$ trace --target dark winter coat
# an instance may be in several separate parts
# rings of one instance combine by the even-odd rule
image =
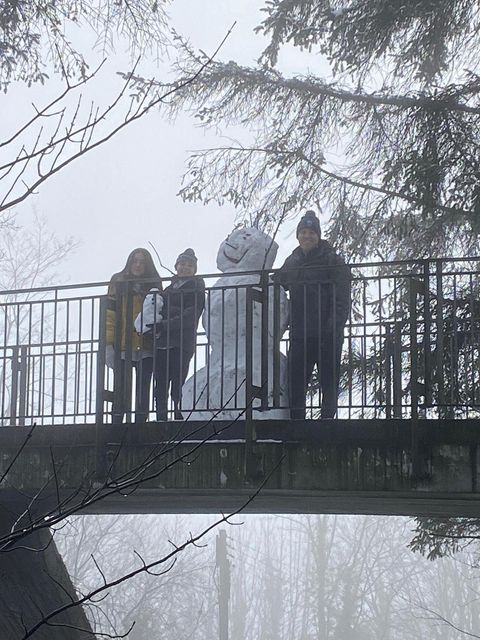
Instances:
[[[349,313],[351,298],[351,272],[341,256],[336,253],[333,247],[328,241],[320,240],[319,246],[307,253],[298,246],[286,260],[275,279],[290,293],[290,334],[292,339],[302,339],[306,337],[318,337],[329,334],[343,335],[343,330]]]
[[[174,276],[170,285],[161,294],[163,299],[162,320],[156,324],[156,348],[163,348],[180,347],[184,353],[193,353],[195,348],[196,334],[199,319],[204,309],[205,301],[205,284],[203,279],[197,275],[189,278],[181,278]]]

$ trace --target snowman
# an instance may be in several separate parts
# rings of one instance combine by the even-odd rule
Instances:
[[[247,363],[247,337],[248,315],[251,319],[252,365],[252,381],[254,385],[261,387],[262,359],[262,303],[253,302],[248,313],[247,290],[256,289],[256,297],[261,296],[260,274],[250,272],[272,269],[278,247],[271,237],[256,228],[235,229],[220,245],[217,256],[217,268],[225,275],[218,279],[209,291],[202,319],[208,341],[207,365],[193,374],[185,383],[182,393],[182,409],[186,412],[193,410],[192,419],[203,420],[211,419],[230,420],[244,415],[247,402],[246,395]],[[284,289],[267,277],[266,286],[268,290],[267,363],[268,381],[264,383],[268,397],[267,408],[257,409],[253,413],[255,419],[288,419],[287,361],[285,356],[280,351],[280,339],[288,325],[288,303]],[[260,407],[260,400],[254,399],[253,408]],[[278,381],[274,395],[274,376]],[[276,313],[276,326],[273,322]]]

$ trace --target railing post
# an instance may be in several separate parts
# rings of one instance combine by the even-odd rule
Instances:
[[[437,404],[439,413],[439,417],[446,413],[445,400],[444,365],[444,315],[443,311],[444,307],[443,290],[443,260],[436,260],[436,310],[435,314],[436,330],[436,373],[437,395]]]
[[[281,357],[280,345],[281,341],[280,328],[280,284],[273,279],[273,290],[273,346],[272,378],[272,394],[273,408],[280,408],[280,379]]]
[[[132,384],[133,380],[132,371],[133,366],[132,362],[132,340],[134,320],[133,313],[133,301],[134,291],[131,282],[127,280],[125,293],[126,299],[125,328],[125,360],[124,392],[125,414],[126,422],[129,423],[136,421],[133,415],[132,402]],[[122,312],[123,310],[123,301],[122,303]]]
[[[419,375],[418,360],[418,327],[417,296],[422,293],[426,298],[426,284],[414,276],[410,278],[409,296],[410,342],[410,379],[411,401],[411,434],[412,468],[413,478],[417,479],[423,475],[423,470],[420,458],[420,452],[418,426],[419,412],[419,384],[418,379]]]
[[[430,277],[431,275],[430,260],[426,259],[424,262],[424,335],[423,343],[424,359],[424,390],[425,406],[428,407],[432,405],[432,395],[431,372],[432,367],[431,362],[431,321],[432,323],[430,304]]]
[[[19,373],[19,346],[17,345],[12,347],[12,355],[11,359],[12,363],[11,369],[12,369],[11,387],[10,402],[10,426],[16,426],[17,410],[18,381]]]
[[[108,392],[105,388],[106,345],[106,327],[107,311],[108,307],[112,305],[112,301],[106,296],[101,296],[99,304],[99,336],[97,357],[96,380],[96,394],[95,403],[96,413],[95,424],[96,446],[96,477],[97,481],[105,481],[106,465],[105,432],[104,425],[105,421],[104,412],[104,402]]]
[[[261,274],[260,290],[261,292],[261,375],[260,391],[259,389],[262,410],[268,410],[268,382],[269,354],[268,350],[269,344],[269,329],[268,325],[269,321],[269,276],[267,271],[263,270]]]
[[[385,333],[385,411],[386,419],[391,419],[392,415],[392,369],[393,359],[392,338],[390,324],[386,322]]]
[[[18,424],[22,426],[25,425],[26,411],[27,383],[28,361],[28,348],[25,344],[20,347],[20,369],[19,398]]]
[[[392,355],[393,363],[393,412],[394,418],[402,418],[402,366],[402,328],[403,322],[396,319],[394,324],[393,345],[393,351]]]
[[[259,286],[246,286],[246,355],[245,359],[246,373],[246,408],[245,412],[246,424],[245,470],[247,479],[253,479],[258,473],[257,461],[254,451],[254,443],[256,439],[256,432],[253,417],[253,404],[255,399],[260,399],[260,410],[268,408],[268,376],[269,372],[268,333],[269,308],[268,301],[268,272],[262,270]],[[260,384],[256,385],[253,378],[254,370],[254,350],[257,346],[258,337],[260,338]],[[255,304],[261,304],[261,318],[260,335],[259,337],[254,322]]]
[[[414,419],[418,418],[419,381],[418,383],[419,372],[418,363],[419,363],[418,354],[418,322],[417,295],[423,293],[423,288],[421,282],[415,276],[411,276],[409,283],[409,320],[410,354],[410,378],[411,400],[411,414]]]
[[[110,301],[106,296],[102,296],[99,301],[99,334],[97,358],[96,377],[96,395],[95,400],[96,414],[96,422],[97,426],[104,423],[104,417],[105,383],[106,349],[106,326],[107,310]]]
[[[245,398],[246,402],[245,415],[245,476],[247,480],[253,478],[255,473],[255,462],[253,449],[256,438],[256,434],[253,419],[253,403],[254,399],[253,378],[253,290],[251,286],[246,286],[246,330],[245,339],[246,343],[245,360],[246,391]]]

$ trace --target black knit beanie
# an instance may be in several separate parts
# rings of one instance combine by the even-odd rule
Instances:
[[[315,214],[314,210],[307,210],[304,215],[300,220],[297,226],[296,232],[296,236],[298,237],[299,231],[303,229],[310,229],[317,234],[320,239],[321,237],[321,233],[319,220]]]
[[[178,256],[176,261],[175,264],[175,268],[180,260],[181,261],[190,262],[195,268],[196,271],[197,267],[197,258],[192,248],[187,248]]]

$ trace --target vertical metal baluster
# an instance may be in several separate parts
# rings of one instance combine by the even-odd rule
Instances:
[[[247,285],[245,294],[246,308],[246,323],[245,346],[245,375],[246,373],[245,387],[246,391],[245,396],[246,403],[245,408],[245,474],[248,479],[253,477],[255,469],[254,453],[253,449],[256,438],[255,428],[253,420],[253,401],[254,397],[253,384],[253,303],[252,287]]]
[[[260,352],[261,358],[261,367],[260,365],[261,377],[260,386],[261,406],[262,410],[268,409],[268,393],[269,389],[268,370],[268,330],[269,308],[268,274],[264,269],[261,273],[261,279],[260,283],[261,289],[261,348]]]
[[[459,358],[458,339],[459,322],[457,316],[457,276],[455,272],[453,275],[453,297],[452,328],[451,351],[451,362],[452,382],[450,396],[451,407],[450,412],[451,417],[454,417],[454,406],[460,403],[458,371]]]
[[[26,403],[26,388],[27,376],[28,360],[27,362],[28,354],[28,347],[25,345],[21,345],[20,350],[20,371],[19,394],[18,424],[22,426],[25,425]]]
[[[220,392],[220,405],[217,409],[224,407],[224,388],[225,352],[225,287],[221,287],[221,359]],[[235,396],[237,395],[235,392]]]
[[[473,290],[473,274],[469,273],[468,277],[469,285],[469,303],[470,315],[469,319],[470,335],[470,344],[469,346],[471,374],[471,380],[468,382],[468,365],[466,368],[466,372],[467,380],[464,381],[471,390],[469,404],[470,405],[467,409],[467,419],[469,416],[469,409],[473,409],[475,404],[476,390],[475,361],[475,345],[478,344],[475,338],[476,315],[475,312],[475,300]]]
[[[99,299],[95,296],[92,296],[90,300],[91,310],[90,342],[89,361],[89,367],[88,378],[89,382],[88,389],[88,398],[89,400],[86,409],[89,416],[93,414],[92,408],[95,401],[94,398],[94,372],[96,369],[94,366],[95,343],[97,340],[94,335],[94,332],[99,330],[99,322],[96,322],[96,318],[98,314],[95,313],[95,309]]]
[[[403,404],[402,363],[402,330],[403,320],[401,316],[402,311],[399,307],[399,302],[397,293],[399,285],[397,277],[394,277],[394,325],[393,348],[393,392],[394,418],[403,418]],[[397,316],[400,311],[400,318]]]
[[[44,411],[45,403],[44,401],[45,397],[45,379],[46,375],[45,367],[44,342],[44,332],[45,328],[44,319],[44,303],[43,300],[40,304],[40,336],[39,373],[39,389],[40,387],[39,398],[38,413],[42,423],[45,417],[45,409]]]
[[[353,351],[354,329],[352,319],[352,310],[350,309],[348,322],[347,345],[348,354],[347,375],[348,410],[348,418],[352,419],[354,397],[353,399],[353,374],[354,376],[353,367]],[[354,297],[355,280],[352,283],[352,292]]]
[[[1,396],[1,415],[3,419],[6,415],[7,389],[7,383],[6,385],[7,377],[7,366],[8,358],[7,354],[8,348],[7,330],[8,324],[8,309],[7,305],[2,305],[3,321],[3,345],[2,368],[1,374],[2,382],[0,390]]]
[[[126,306],[124,322],[125,324],[125,377],[124,381],[125,389],[125,418],[127,423],[132,423],[134,420],[132,405],[133,375],[133,362],[132,358],[133,348],[132,338],[133,332],[133,299],[135,295],[131,282],[127,280],[125,293],[126,295]]]
[[[382,332],[383,332],[382,289],[382,276],[379,274],[377,279],[378,285],[378,302],[379,300],[377,324],[378,332],[377,336],[378,350],[378,365],[377,369],[378,381],[378,393],[380,397],[386,398],[386,391],[384,381],[384,377],[386,380],[386,363],[385,352],[382,360],[382,347],[384,343]],[[382,416],[384,408],[381,402],[375,402],[374,413],[375,418]],[[375,361],[377,361],[376,348],[374,351],[375,357]]]
[[[10,406],[10,426],[16,426],[17,420],[17,404],[18,388],[19,366],[19,345],[12,346],[11,369],[12,372],[11,377],[11,383]]]
[[[52,352],[52,372],[51,395],[51,400],[50,415],[53,423],[54,422],[55,412],[55,401],[56,395],[55,391],[56,381],[56,357],[57,349],[56,351],[57,335],[57,324],[58,302],[58,291],[56,288],[54,292],[53,313],[53,329]]]
[[[367,372],[366,361],[368,356],[367,345],[367,337],[368,333],[367,320],[367,281],[364,277],[362,281],[362,310],[363,314],[362,337],[361,343],[362,359],[362,380],[361,413],[361,417],[365,418],[365,410],[367,406],[368,393],[367,382]]]
[[[106,350],[106,329],[107,309],[110,301],[106,295],[99,298],[99,333],[97,359],[96,380],[95,407],[95,420],[97,427],[105,423],[104,410],[104,397],[106,389],[105,382]]]
[[[206,410],[210,410],[211,406],[210,389],[210,357],[211,325],[211,301],[212,289],[210,289],[207,295],[207,321],[208,333],[207,338],[206,361],[206,372],[207,376],[206,389]]]
[[[239,331],[239,296],[238,294],[239,290],[237,285],[234,289],[235,295],[235,378],[234,376],[235,384],[235,398],[234,405],[235,409],[242,408],[242,402],[238,403],[238,398],[242,396],[238,388],[239,383],[238,378],[239,352],[239,342],[240,338]]]
[[[62,410],[63,422],[67,413],[68,401],[69,390],[68,383],[69,361],[69,351],[70,315],[70,301],[68,298],[66,301],[66,310],[65,333],[65,347],[64,362],[63,385],[63,405]]]
[[[431,351],[432,347],[431,330],[432,321],[430,303],[430,289],[431,267],[430,259],[423,260],[423,275],[424,297],[424,337],[423,341],[424,361],[424,397],[425,407],[428,408],[432,406],[432,362]]]
[[[418,423],[418,364],[417,341],[417,285],[416,276],[412,275],[409,279],[409,314],[410,354],[410,382],[411,404],[411,435],[412,467],[414,477],[418,477],[421,472],[419,454]]]
[[[391,369],[392,349],[390,324],[386,322],[385,331],[385,404],[385,416],[388,421],[392,416],[392,380]]]
[[[282,336],[280,334],[280,286],[273,278],[272,288],[273,286],[273,369],[272,373],[273,379],[273,408],[280,408],[280,373],[281,359],[280,344]]]
[[[443,260],[436,260],[436,380],[437,386],[439,415],[443,417],[446,411],[445,398],[444,367],[444,316],[443,309],[444,305],[443,288]]]
[[[26,386],[26,414],[30,416],[33,415],[33,398],[34,380],[32,377],[31,364],[33,360],[32,352],[33,348],[32,323],[33,307],[31,301],[28,306],[28,321],[27,340],[29,347]],[[29,402],[30,404],[30,410],[29,407]]]

